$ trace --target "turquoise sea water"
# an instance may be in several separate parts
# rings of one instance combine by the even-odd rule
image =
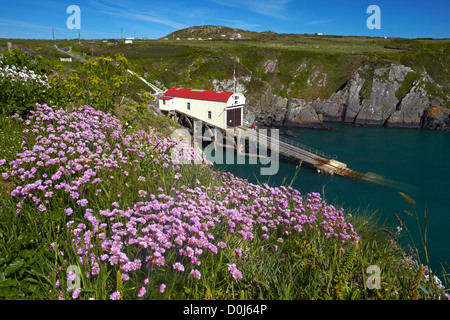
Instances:
[[[413,212],[413,207],[400,196],[400,191],[414,198],[422,229],[424,225],[424,217],[425,207],[428,213],[427,226],[427,245],[431,269],[439,274],[442,273],[442,264],[450,271],[450,132],[440,132],[420,130],[396,129],[377,127],[360,127],[338,124],[332,124],[336,131],[305,129],[289,129],[298,136],[289,138],[327,153],[338,156],[337,160],[346,163],[349,168],[362,172],[372,172],[391,180],[391,184],[379,184],[337,176],[321,175],[311,168],[302,166],[292,186],[305,194],[311,192],[323,192],[327,202],[347,209],[378,210],[379,220],[394,226],[398,225],[395,213],[405,222],[412,234],[420,251],[422,248],[416,219],[405,214],[405,209]],[[241,164],[215,165],[253,183],[267,182],[271,185],[278,186],[286,179],[285,185],[289,184],[293,177],[297,163],[281,158],[278,173],[272,176],[260,176],[260,167],[269,167],[259,163],[255,165]],[[410,243],[408,235],[403,234],[402,240]]]

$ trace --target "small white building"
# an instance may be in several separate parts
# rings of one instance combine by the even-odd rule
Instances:
[[[166,112],[175,111],[196,119],[200,120],[205,123],[224,130],[230,127],[236,127],[242,125],[243,117],[243,109],[245,105],[245,99],[244,95],[240,93],[208,90],[202,90],[182,88],[171,88],[165,92],[163,96],[159,98],[159,109]]]
[[[246,39],[239,33],[235,33],[231,35],[230,40],[241,39]]]

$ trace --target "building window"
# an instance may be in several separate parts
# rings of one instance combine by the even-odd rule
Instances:
[[[212,116],[211,111],[208,111],[208,119],[211,119]]]
[[[166,105],[166,100],[163,100],[163,105]]]
[[[187,102],[187,110],[190,110],[190,104],[191,103]]]

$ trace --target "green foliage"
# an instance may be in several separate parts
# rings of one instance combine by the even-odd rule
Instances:
[[[143,278],[149,278],[148,287],[156,287],[165,282],[168,287],[164,294],[143,296],[152,299],[323,299],[411,299],[434,299],[442,293],[430,282],[425,281],[423,270],[397,246],[395,241],[382,231],[371,218],[362,214],[354,214],[351,221],[362,240],[352,245],[343,245],[338,239],[328,238],[317,227],[284,239],[274,231],[267,240],[257,232],[253,241],[245,242],[236,234],[227,232],[226,226],[218,225],[211,232],[215,237],[226,242],[228,247],[216,254],[204,252],[199,270],[203,276],[199,282],[187,272],[170,272],[172,264],[185,258],[173,251],[167,250],[166,263],[168,267],[157,272],[151,268],[125,282],[117,267],[109,267],[106,260],[101,267],[101,274],[91,278],[84,276],[89,271],[80,263],[70,236],[65,227],[66,219],[61,209],[71,202],[70,198],[52,198],[58,205],[49,206],[48,213],[38,213],[32,205],[22,209],[25,214],[16,215],[12,198],[1,188],[0,201],[0,297],[4,299],[72,299],[72,292],[66,292],[66,271],[69,266],[76,265],[80,268],[82,277],[81,299],[108,299],[112,291],[120,291],[122,299],[134,298]],[[152,161],[153,150],[142,145],[145,156],[130,159],[135,165],[121,168],[129,173],[126,177],[122,175],[109,179],[109,171],[101,171],[96,175],[103,180],[97,187],[83,189],[84,195],[93,207],[105,207],[113,201],[118,201],[120,205],[136,201],[139,190],[144,189],[149,193],[157,194],[157,188],[161,187],[174,197],[182,186],[202,186],[213,197],[216,186],[221,187],[220,174],[211,172],[209,168],[193,165],[185,165],[180,168],[181,178],[175,179],[172,170]],[[382,288],[370,290],[366,286],[367,274],[363,271],[373,264],[379,265],[382,271]],[[237,282],[230,273],[229,268],[233,263],[242,273],[242,278]],[[143,176],[150,183],[128,184],[129,181],[136,181],[136,176]],[[23,124],[13,119],[4,126],[21,128]],[[82,222],[82,212],[74,212],[74,220]],[[127,252],[131,259],[143,253]],[[404,194],[405,199],[412,205],[414,200]],[[96,188],[101,188],[100,196],[95,196]],[[8,132],[20,131],[5,127]],[[241,250],[242,255],[237,255],[235,249]]]
[[[419,79],[419,74],[418,74],[414,72],[409,72],[406,76],[404,81],[402,82],[401,87],[397,90],[396,95],[396,96],[399,100],[400,101],[404,98],[411,89],[413,86],[414,82],[418,79]]]
[[[385,232],[369,217],[359,212],[350,219],[362,240],[352,245],[344,245],[336,239],[328,238],[316,227],[285,239],[275,232],[267,239],[257,232],[252,242],[243,242],[241,237],[231,233],[223,226],[217,226],[212,232],[216,238],[225,241],[228,247],[216,254],[204,251],[199,269],[202,275],[201,281],[196,280],[187,272],[170,272],[172,264],[185,258],[173,250],[167,250],[166,267],[158,271],[150,268],[125,282],[117,266],[108,266],[107,260],[101,267],[101,274],[91,278],[86,276],[89,272],[79,261],[72,239],[65,226],[67,217],[61,211],[74,200],[67,197],[53,198],[48,210],[40,214],[32,205],[23,209],[24,214],[14,215],[16,207],[8,193],[16,181],[5,183],[0,180],[0,299],[45,299],[72,298],[71,293],[66,291],[66,271],[72,264],[81,268],[82,282],[81,298],[109,299],[110,292],[119,291],[122,299],[134,298],[143,278],[149,278],[149,286],[154,288],[165,282],[169,287],[162,295],[147,294],[144,298],[157,299],[388,299],[435,299],[441,296],[442,290],[424,277],[425,268],[401,249],[394,234]],[[147,94],[139,91],[139,99],[129,100],[130,95],[135,89],[132,76],[127,73],[130,63],[119,55],[115,60],[101,57],[96,61],[88,61],[73,71],[64,84],[59,76],[54,78],[55,87],[70,90],[72,103],[92,104],[103,110],[124,110],[120,121],[130,130],[151,126],[164,133],[175,123],[157,115],[157,110],[150,105],[155,101]],[[134,164],[120,168],[128,174],[111,177],[109,170],[101,170],[96,175],[104,181],[95,187],[86,187],[82,191],[93,207],[106,208],[115,200],[121,205],[136,203],[140,189],[156,195],[158,186],[175,198],[183,186],[196,187],[212,190],[222,185],[219,174],[201,166],[185,165],[180,168],[181,179],[175,178],[173,171],[152,160],[157,157],[152,146],[141,146],[145,156],[130,159]],[[291,77],[303,58],[312,59],[311,64],[319,63],[321,71],[331,74],[339,70],[343,57],[317,53],[289,51],[285,48],[273,48],[260,55],[253,46],[243,45],[232,52],[241,56],[240,71],[263,75],[262,64],[268,57],[279,59],[284,79]],[[196,72],[186,67],[175,66],[157,57],[148,65],[157,66],[170,77],[183,81],[195,75],[198,85],[206,86],[206,77],[225,77],[232,69],[232,59],[226,59],[227,54],[219,55],[225,62],[221,69],[214,70],[215,59],[202,60],[200,48],[178,55],[172,49],[168,51],[161,50],[157,53],[171,55],[171,61],[194,63]],[[12,160],[21,147],[23,123],[2,114],[0,118],[2,141],[0,148],[0,159]],[[367,289],[367,269],[370,265],[381,266],[381,289]],[[306,79],[312,74],[306,69],[300,79],[295,81],[290,90],[299,91],[306,86]],[[243,273],[239,282],[230,274],[229,267],[234,264]],[[256,89],[261,88],[262,79],[252,78],[248,84]],[[129,181],[136,181],[137,176],[145,176],[146,182],[139,185]],[[15,63],[19,65],[29,63],[23,56],[18,56]],[[348,67],[357,68],[361,60],[352,64],[348,60],[342,70]],[[82,212],[75,212],[73,219],[78,222],[83,220]],[[264,79],[276,84],[276,76],[264,75]],[[334,86],[348,76],[350,72],[339,78],[333,78]],[[425,230],[421,239],[426,251],[426,213]],[[128,252],[130,257],[139,257],[143,252]],[[402,194],[411,205],[415,204],[414,199]],[[404,84],[406,90],[412,79],[407,78]],[[158,73],[153,67],[150,72],[154,77]],[[0,171],[7,172],[7,166],[0,166]],[[143,55],[145,50],[140,48],[136,54]],[[214,198],[214,191],[210,191],[209,197]],[[237,256],[236,249],[243,253]]]
[[[14,205],[2,187],[0,194],[0,299],[45,299],[47,291],[51,288],[43,275],[46,271],[46,264],[49,258],[52,256],[48,246],[42,245],[42,243],[47,243],[43,238],[41,234],[35,232],[36,222],[32,223],[25,217],[14,214],[11,209]]]
[[[19,122],[18,120],[13,118],[9,115],[0,113],[0,142],[1,140],[0,149],[0,159],[5,159],[8,161],[13,160],[16,154],[21,151],[21,147],[20,142],[24,133],[22,131],[24,128],[23,122]],[[0,172],[4,172],[6,170],[4,166],[0,166]],[[0,186],[2,183],[0,181]]]
[[[356,252],[358,248],[358,242],[355,242],[351,248],[347,250],[343,257],[342,262],[339,263],[339,267],[337,273],[334,277],[335,286],[334,287],[334,299],[345,299],[348,290],[347,283],[349,278],[349,274],[356,256]]]
[[[119,54],[114,59],[106,57],[100,57],[96,60],[89,60],[85,62],[78,68],[72,70],[72,74],[67,77],[64,84],[71,97],[71,102],[81,104],[91,105],[102,111],[114,111],[115,104],[122,105],[124,97],[128,96],[130,88],[137,79],[135,76],[128,73],[130,66],[129,62],[124,56]]]
[[[123,286],[122,274],[121,274],[120,270],[118,270],[116,276],[116,288],[117,290],[120,294],[120,299],[122,299],[124,291]]]
[[[411,287],[409,291],[409,295],[411,300],[418,300],[418,291],[421,280],[423,276],[423,264],[421,264],[418,271],[417,272],[416,276],[415,276]]]
[[[6,51],[2,53],[3,57],[1,59],[3,65],[15,66],[18,69],[23,69],[25,66],[28,70],[32,70],[39,74],[43,74],[47,73],[51,70],[51,66],[46,60],[39,56],[27,54],[19,48],[14,48],[10,51]]]
[[[42,59],[27,55],[21,50],[16,49],[9,52],[6,52],[0,60],[0,112],[12,114],[17,113],[23,116],[35,108],[35,103],[46,103],[52,105],[58,103],[63,104],[67,99],[67,95],[65,91],[59,84],[61,80],[58,75],[51,73],[50,65]]]

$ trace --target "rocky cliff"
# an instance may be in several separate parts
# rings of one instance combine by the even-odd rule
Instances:
[[[326,36],[321,35],[279,34],[268,32],[259,33],[216,26],[196,26],[174,32],[166,37],[164,41],[150,47],[136,47],[132,50],[141,50],[140,57],[151,56],[146,62],[151,82],[158,80],[169,87],[186,87],[232,91],[235,85],[238,92],[245,94],[247,101],[244,121],[248,124],[256,123],[261,126],[274,127],[304,126],[326,128],[326,122],[340,122],[361,125],[376,125],[388,127],[423,128],[438,130],[448,130],[446,113],[450,108],[450,83],[449,79],[450,65],[450,42],[446,39],[414,39]],[[228,35],[240,33],[246,40],[230,41]],[[237,83],[232,82],[234,73],[237,77]]]
[[[447,126],[429,125],[425,126],[425,117],[430,117],[428,109],[446,104],[442,97],[435,97],[427,91],[427,84],[436,85],[426,73],[416,74],[411,68],[400,65],[390,65],[392,66],[374,69],[370,79],[361,75],[367,73],[363,68],[359,69],[343,89],[335,93],[327,100],[310,102],[310,106],[318,113],[322,114],[324,119],[328,121],[335,121],[365,125],[380,125],[388,127],[423,128],[443,129]],[[369,83],[369,93],[366,97],[362,92],[365,83]],[[444,119],[443,114],[432,121],[438,122]],[[409,78],[414,80],[410,82],[407,80],[408,74],[412,74]],[[405,93],[399,95],[400,90]]]
[[[432,85],[437,85],[426,72],[418,73],[408,66],[391,64],[387,66],[375,67],[366,65],[358,69],[347,83],[327,99],[318,99],[311,101],[295,98],[284,98],[272,93],[271,86],[262,81],[257,95],[247,90],[247,85],[252,79],[248,76],[237,79],[237,91],[242,92],[253,102],[248,104],[244,120],[248,124],[255,123],[267,127],[292,127],[299,126],[303,127],[326,128],[326,122],[337,122],[350,123],[358,125],[378,125],[388,127],[411,128],[422,128],[436,130],[450,130],[450,110],[441,106],[446,104],[450,96],[448,93],[445,97],[432,95],[427,89]],[[214,90],[233,90],[233,80],[221,81],[214,80]]]

